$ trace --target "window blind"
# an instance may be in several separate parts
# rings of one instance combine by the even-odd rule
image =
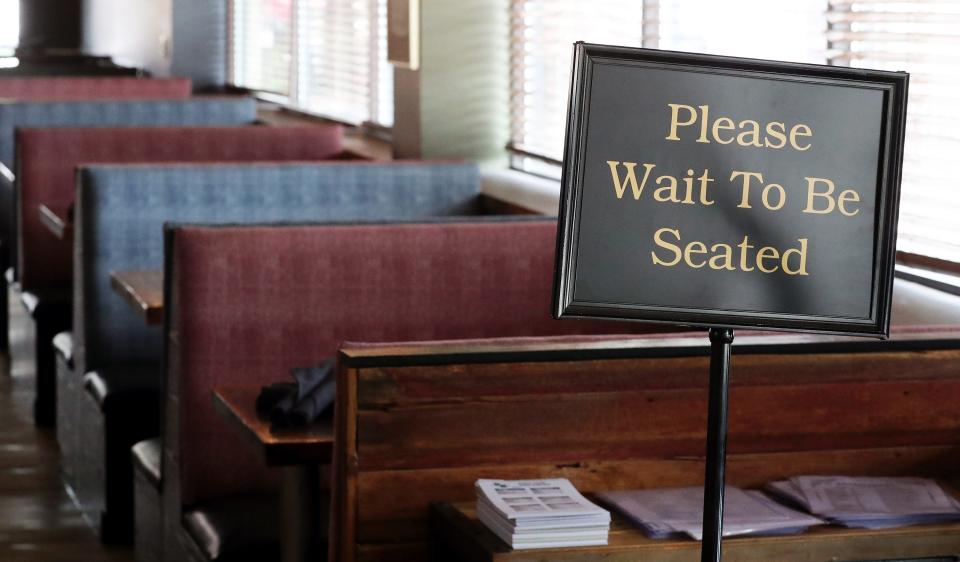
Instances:
[[[231,83],[254,90],[282,95],[291,107],[318,115],[356,124],[369,122],[388,127],[393,123],[393,74],[386,57],[386,0],[231,0]]]
[[[0,0],[0,56],[7,55],[12,55],[19,42],[19,0]]]
[[[298,106],[309,111],[357,124],[368,121],[388,126],[393,122],[392,87],[392,70],[386,60],[386,0],[298,0],[299,43]]]
[[[826,0],[793,0],[789,2],[772,2],[768,0],[729,0],[722,2],[703,0],[659,0],[655,20],[648,22],[648,35],[646,46],[662,49],[809,63],[825,64],[826,39],[824,35],[827,27],[824,15],[827,8]]]
[[[798,0],[788,3],[759,0],[729,0],[722,2],[707,0],[597,0],[588,3],[575,0],[511,0],[511,144],[514,168],[559,176],[557,164],[561,160],[571,65],[572,43],[579,40],[597,43],[809,62],[825,63],[826,0]]]
[[[592,3],[573,0],[511,0],[511,147],[514,151],[514,165],[518,168],[558,176],[559,170],[542,160],[559,162],[562,157],[568,92],[571,68],[572,44],[577,41],[634,46],[642,46],[644,3],[633,0],[596,0]]]
[[[891,0],[851,1],[831,0],[828,15],[831,64],[911,72],[898,239],[899,250],[960,263],[960,192],[951,166],[960,149],[960,2],[928,0]]]
[[[238,86],[287,96],[292,94],[293,37],[294,33],[293,0],[234,0],[231,7],[231,60],[231,82]]]

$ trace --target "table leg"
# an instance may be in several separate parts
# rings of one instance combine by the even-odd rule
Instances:
[[[282,467],[281,506],[281,536],[282,558],[283,562],[313,562],[323,559],[328,532],[329,512],[329,495],[321,492],[319,464],[308,464]]]

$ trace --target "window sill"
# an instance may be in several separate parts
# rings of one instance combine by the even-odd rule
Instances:
[[[261,101],[258,105],[258,120],[269,126],[296,126],[315,125],[321,123],[343,125],[345,130],[343,146],[346,150],[375,161],[388,161],[393,160],[392,147],[391,143],[383,139],[374,137],[363,128],[344,124],[323,118],[289,110],[275,104]]]
[[[530,210],[544,215],[557,216],[559,207],[560,185],[558,181],[511,169],[501,168],[490,168],[482,170],[482,192],[486,195],[518,207]]]
[[[960,276],[954,273],[922,268],[898,263],[895,269],[895,273],[897,277],[907,280],[948,293],[960,296]]]

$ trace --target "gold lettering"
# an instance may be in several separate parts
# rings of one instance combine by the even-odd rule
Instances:
[[[785,273],[789,275],[796,275],[807,276],[806,266],[807,258],[807,250],[808,238],[801,238],[797,240],[801,243],[799,248],[794,248],[784,251],[782,257],[782,268]],[[791,269],[789,265],[789,258],[793,255],[797,255],[800,263],[796,269]]]
[[[755,270],[755,268],[747,266],[747,258],[748,250],[755,246],[748,244],[749,236],[744,236],[744,237],[741,243],[737,245],[740,250],[740,269],[747,272]]]
[[[802,212],[813,214],[827,214],[833,211],[835,205],[835,201],[831,196],[835,189],[835,184],[831,180],[823,178],[805,177],[807,181],[807,188],[808,194],[806,207]],[[814,199],[818,197],[826,198],[826,208],[818,210],[814,208]],[[816,192],[816,183],[823,183],[826,187],[826,192]]]
[[[743,130],[737,135],[737,143],[742,146],[749,146],[762,147],[760,139],[760,127],[759,123],[753,120],[744,120],[739,123],[739,127],[743,129],[747,124],[750,128],[747,130]],[[747,138],[752,138],[752,140],[747,140]]]
[[[732,271],[736,269],[733,263],[733,249],[729,244],[720,243],[712,245],[711,250],[715,255],[709,259],[709,267],[716,270],[724,269]]]
[[[657,178],[657,184],[662,186],[654,191],[653,196],[656,201],[661,202],[667,202],[680,203],[681,201],[677,193],[677,189],[678,185],[675,177],[668,175],[664,175]],[[667,180],[669,185],[663,185],[663,180]]]
[[[685,204],[694,204],[693,195],[693,177],[694,171],[691,169],[687,169],[686,176],[683,180],[685,187],[685,196],[683,202]]]
[[[779,268],[775,266],[771,269],[767,269],[764,265],[764,260],[769,259],[775,259],[779,258],[779,253],[774,247],[766,246],[758,250],[756,258],[757,266],[759,270],[765,273],[773,273]]]
[[[723,140],[720,136],[720,130],[734,130],[735,128],[734,122],[730,118],[724,117],[719,117],[714,123],[712,129],[714,139],[719,143],[724,145],[732,143],[734,141],[735,135],[728,138],[729,139]]]
[[[664,138],[667,140],[680,140],[677,131],[678,127],[689,126],[696,122],[696,111],[692,106],[679,104],[672,104],[672,103],[667,106],[671,108],[671,114],[670,133]],[[687,121],[683,122],[678,121],[679,117],[679,113],[681,108],[687,111],[689,115],[689,119]]]
[[[691,257],[694,254],[705,254],[707,250],[706,246],[702,242],[694,241],[687,245],[684,251],[684,260],[689,267],[698,269],[706,265],[706,260],[699,263],[694,263]]]
[[[785,124],[782,122],[774,122],[767,123],[766,128],[767,137],[764,142],[765,146],[770,148],[779,149],[785,147],[786,141]],[[773,137],[774,139],[779,141],[779,144],[774,144],[770,142],[770,137]]]
[[[708,184],[714,181],[713,179],[709,177],[709,169],[704,169],[703,174],[698,178],[697,178],[700,183],[700,203],[704,205],[713,205],[715,201],[707,198]]]
[[[621,162],[615,161],[606,161],[610,169],[617,199],[621,199],[626,189],[627,184],[629,184],[635,200],[639,200],[651,171],[656,166],[653,164],[643,164],[645,170],[642,183],[638,186],[635,170],[636,162],[624,162],[622,163],[627,170],[627,175],[625,180],[621,180],[618,169]]]
[[[764,187],[761,195],[762,203],[768,210],[775,211],[780,209],[785,205],[786,199],[786,194],[783,186],[775,183],[771,183]],[[770,197],[769,197],[771,189],[776,189],[778,196],[778,202],[775,206],[770,204]]]
[[[654,241],[657,246],[661,247],[673,252],[675,257],[672,261],[663,260],[657,256],[655,251],[651,251],[652,262],[656,265],[663,265],[669,267],[677,265],[682,258],[682,253],[679,246],[663,240],[663,233],[671,233],[679,242],[680,238],[680,231],[675,229],[665,228],[661,228],[654,233]]]
[[[756,179],[762,182],[763,178],[762,174],[757,172],[747,172],[734,170],[731,174],[729,182],[732,181],[739,176],[743,178],[742,186],[741,188],[742,194],[741,201],[738,207],[748,209],[752,208],[749,203],[750,184],[752,179]]]
[[[701,143],[708,143],[710,142],[707,137],[708,124],[709,118],[709,105],[701,105],[697,107],[701,110],[701,115],[700,119],[701,123],[701,132],[699,137],[696,142]]]
[[[806,145],[802,146],[799,145],[796,140],[798,136],[808,137],[812,137],[812,130],[806,125],[801,123],[796,125],[791,129],[790,136],[790,143],[797,151],[806,151],[811,147],[811,143],[807,143]]]
[[[849,217],[854,216],[859,213],[859,209],[856,209],[851,212],[847,211],[846,206],[846,202],[860,202],[859,193],[852,189],[847,189],[840,193],[837,202],[837,207],[842,214]]]

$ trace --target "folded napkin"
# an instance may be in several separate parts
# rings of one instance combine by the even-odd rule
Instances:
[[[291,371],[295,383],[275,383],[262,388],[256,403],[257,411],[268,416],[273,427],[303,427],[311,424],[325,412],[334,402],[336,393],[336,383],[333,371],[334,363],[332,359],[311,367],[296,368]]]

